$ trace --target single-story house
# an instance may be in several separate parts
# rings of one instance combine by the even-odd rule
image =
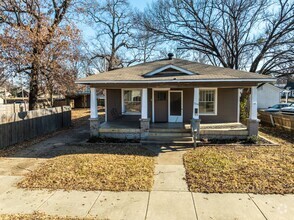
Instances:
[[[290,81],[290,79],[285,86],[284,89],[289,91],[288,94],[288,98],[294,98],[294,81]],[[283,95],[286,97],[286,94]]]
[[[151,62],[144,63],[133,66],[94,75],[78,80],[77,83],[89,85],[91,88],[91,109],[90,128],[91,136],[99,136],[123,138],[130,138],[147,139],[151,136],[165,136],[164,132],[168,132],[172,136],[182,135],[183,136],[191,134],[196,129],[197,135],[206,135],[205,130],[201,133],[202,125],[213,134],[217,134],[222,138],[225,131],[232,131],[227,137],[233,138],[237,136],[250,136],[257,135],[259,122],[257,115],[257,86],[262,83],[275,82],[273,78],[259,74],[225,68],[179,59],[173,59],[171,53],[168,58]],[[250,111],[250,116],[247,127],[242,127],[242,133],[235,131],[233,125],[239,124],[240,106],[240,89],[251,88]],[[97,113],[97,106],[96,89],[105,89],[106,98],[105,105],[106,111],[105,122],[100,124]],[[218,134],[215,128],[219,128],[220,124],[229,126],[219,129]],[[180,132],[185,130],[185,135]],[[171,130],[174,128],[178,130]]]
[[[264,84],[260,84],[257,88],[258,110],[259,109],[264,109],[272,106],[281,102],[281,94],[282,90],[274,85],[269,83],[262,83]]]

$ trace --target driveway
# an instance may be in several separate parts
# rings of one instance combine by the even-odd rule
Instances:
[[[86,142],[89,136],[89,130],[87,124],[82,126],[62,131],[58,134],[41,142],[22,150],[9,157],[0,157],[0,176],[22,176],[29,172],[37,167],[46,160],[53,157],[64,154],[68,154],[76,152],[72,145],[81,143]]]

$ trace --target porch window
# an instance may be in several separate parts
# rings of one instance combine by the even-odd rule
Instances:
[[[217,114],[216,109],[217,101],[216,103],[217,97],[217,90],[215,89],[200,89],[199,100],[199,111],[200,115],[215,115]]]
[[[123,110],[123,114],[140,114],[141,112],[141,92],[143,92],[139,89],[134,89],[130,90],[128,89],[124,89],[122,95],[123,93]]]

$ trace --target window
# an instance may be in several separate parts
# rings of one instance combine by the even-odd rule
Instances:
[[[126,114],[140,114],[141,112],[141,90],[137,89],[131,90],[127,89],[129,90],[123,90],[123,113]]]
[[[202,115],[216,115],[216,99],[217,90],[215,89],[200,89],[199,100],[199,113]]]

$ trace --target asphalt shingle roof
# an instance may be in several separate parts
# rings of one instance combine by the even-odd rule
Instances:
[[[97,74],[78,80],[77,83],[90,83],[109,82],[109,83],[117,81],[143,81],[147,83],[154,80],[158,81],[171,80],[182,80],[180,81],[189,80],[216,80],[220,79],[224,80],[231,80],[233,81],[237,79],[258,80],[262,81],[268,79],[272,79],[271,77],[249,72],[214,66],[186,60],[178,59],[164,59],[151,62],[140,64],[133,66],[124,68],[102,73]],[[184,74],[180,74],[176,76],[162,76],[162,74],[159,76],[152,76],[146,77],[145,74],[149,73],[167,65],[173,65],[187,70],[195,74],[190,75]]]

